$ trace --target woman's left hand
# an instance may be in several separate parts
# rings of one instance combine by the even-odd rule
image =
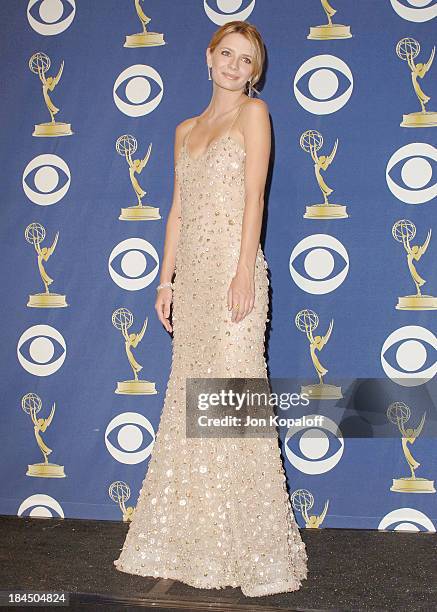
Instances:
[[[238,270],[231,282],[228,290],[227,301],[228,310],[232,310],[232,314],[231,321],[238,323],[251,312],[254,306],[255,292],[255,286],[253,274],[243,268]]]

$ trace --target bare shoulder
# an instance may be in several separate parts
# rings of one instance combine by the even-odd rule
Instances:
[[[176,127],[175,131],[175,135],[177,139],[181,138],[183,139],[188,131],[189,131],[194,124],[196,120],[196,117],[190,117],[179,123]]]
[[[269,110],[267,103],[263,100],[255,98],[250,98],[244,105],[243,113],[247,116],[251,116],[258,117],[263,116],[268,116]]]
[[[269,125],[269,111],[267,103],[260,99],[251,98],[245,103],[241,113],[242,117],[242,128],[245,135],[252,130],[256,128],[261,124]]]
[[[267,103],[260,99],[251,98],[245,103],[241,113],[242,117],[241,118],[242,129],[245,139],[249,138],[251,133],[259,131],[268,131],[270,125],[269,110]]]

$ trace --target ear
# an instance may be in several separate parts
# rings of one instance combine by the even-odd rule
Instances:
[[[211,53],[209,47],[206,50],[206,59],[209,66],[211,63]]]

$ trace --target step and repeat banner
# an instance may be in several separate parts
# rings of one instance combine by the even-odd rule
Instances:
[[[269,377],[280,380],[282,392],[293,385],[310,393],[310,406],[295,408],[296,425],[279,430],[292,504],[300,527],[434,531],[437,523],[436,377],[437,257],[437,119],[436,0],[143,0],[19,0],[0,4],[3,50],[0,68],[3,83],[1,165],[2,313],[1,514],[25,516],[131,520],[153,448],[171,365],[171,338],[157,319],[154,308],[166,222],[172,199],[174,129],[179,122],[202,112],[212,96],[204,52],[215,29],[229,21],[244,20],[258,26],[267,47],[267,64],[259,95],[269,105],[272,127],[272,166],[266,191],[266,211],[262,245],[270,269],[271,305],[266,341]]]

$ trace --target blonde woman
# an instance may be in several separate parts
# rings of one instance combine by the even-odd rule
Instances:
[[[240,587],[244,595],[252,597],[297,590],[307,574],[307,555],[289,500],[277,436],[264,438],[186,437],[186,378],[267,378],[264,339],[268,308],[268,269],[260,244],[265,186],[271,147],[269,115],[266,103],[253,97],[253,91],[262,74],[265,55],[264,45],[257,28],[243,21],[232,21],[216,30],[206,51],[206,65],[212,84],[211,102],[202,113],[177,125],[175,136],[175,167],[173,203],[167,221],[164,251],[155,307],[161,324],[173,335],[173,357],[164,406],[149,466],[120,558],[115,562],[116,568],[127,573],[175,579],[198,588]]]

